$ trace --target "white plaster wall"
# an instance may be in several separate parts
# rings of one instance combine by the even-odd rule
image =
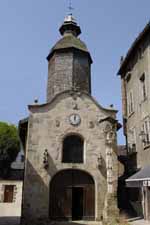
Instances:
[[[0,180],[0,221],[2,217],[3,218],[18,217],[22,216],[21,215],[21,211],[22,197],[22,188],[23,182],[21,181],[12,181]],[[14,185],[16,186],[15,191],[14,198],[12,203],[4,203],[3,200],[4,194],[4,190],[3,185]]]

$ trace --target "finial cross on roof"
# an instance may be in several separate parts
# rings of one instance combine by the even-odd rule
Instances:
[[[73,1],[69,0],[69,4],[68,8],[69,10],[69,12],[72,16],[72,12],[74,9],[72,6],[72,2]]]

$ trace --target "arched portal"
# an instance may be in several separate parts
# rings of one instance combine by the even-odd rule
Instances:
[[[64,170],[57,173],[52,180],[50,184],[50,218],[53,220],[94,220],[95,218],[95,187],[93,178],[86,172],[79,170],[67,169],[69,170]]]

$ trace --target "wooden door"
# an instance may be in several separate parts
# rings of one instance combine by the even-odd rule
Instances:
[[[78,219],[94,220],[95,216],[95,189],[94,182],[91,176],[85,172],[78,170],[73,170],[69,169],[67,170],[61,171],[57,174],[56,175],[52,181],[50,187],[50,218],[54,220],[80,220]]]
[[[54,220],[71,220],[72,216],[72,189],[67,187],[61,187],[59,184],[58,188],[54,187],[56,188],[52,191],[53,194],[51,196],[50,213],[50,217]]]
[[[84,219],[87,220],[94,220],[95,216],[95,195],[94,186],[89,184],[87,186],[86,184],[84,195]]]

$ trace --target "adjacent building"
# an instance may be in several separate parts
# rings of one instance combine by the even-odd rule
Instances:
[[[122,103],[124,131],[129,159],[129,168],[130,174],[136,173],[127,180],[127,187],[141,188],[141,199],[139,195],[138,195],[142,204],[143,212],[145,219],[150,219],[150,159],[150,24],[148,23],[144,29],[139,35],[134,42],[128,52],[125,58],[121,58],[121,62],[120,67],[118,74],[121,78],[122,88]]]
[[[7,175],[8,176],[0,176],[0,225],[19,225],[20,223],[21,214],[22,202],[22,193],[23,181],[24,165],[24,161],[23,156],[20,152],[19,154],[16,161],[14,162],[13,162],[12,166],[9,171]]]

